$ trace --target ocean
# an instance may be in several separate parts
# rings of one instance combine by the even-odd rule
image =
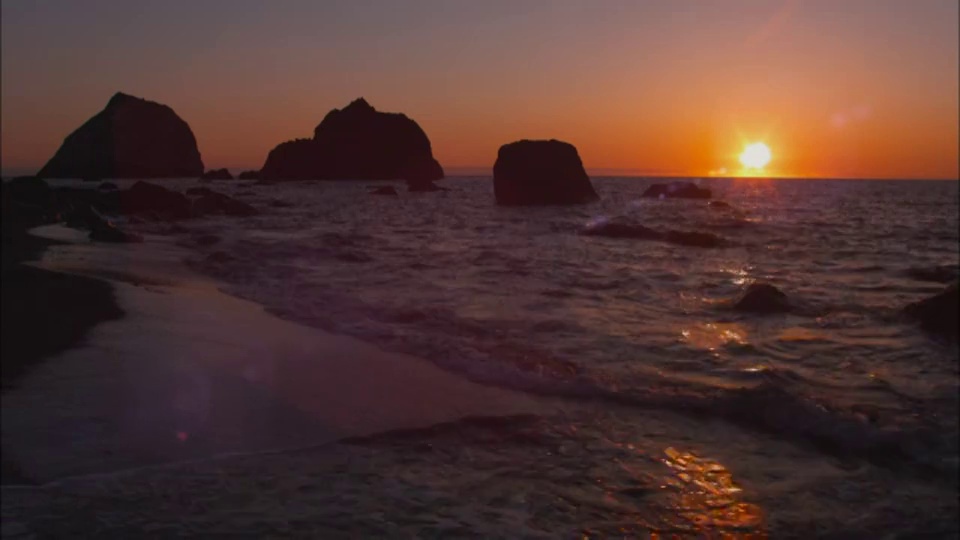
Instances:
[[[219,181],[209,186],[261,208],[261,215],[248,218],[208,218],[176,224],[139,224],[141,231],[173,235],[189,251],[188,266],[221,282],[224,292],[257,302],[277,316],[424,358],[462,377],[567,404],[562,415],[471,419],[423,430],[382,434],[344,442],[365,455],[363,471],[341,467],[336,478],[360,474],[374,495],[356,499],[352,513],[405,523],[405,534],[470,534],[539,537],[645,537],[653,529],[663,535],[871,538],[949,537],[958,531],[958,346],[927,334],[898,313],[906,304],[938,293],[958,273],[958,182],[752,179],[693,179],[731,207],[710,207],[706,201],[642,199],[641,193],[658,179],[593,178],[600,202],[583,206],[507,208],[496,206],[489,176],[444,179],[448,191],[379,196],[367,192],[382,182],[295,182],[266,186]],[[580,234],[609,220],[720,237],[722,248]],[[755,281],[773,284],[787,295],[793,307],[788,313],[752,314],[731,310],[729,302]],[[179,189],[195,184],[184,180],[168,183]]]

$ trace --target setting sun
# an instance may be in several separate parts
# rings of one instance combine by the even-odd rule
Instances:
[[[762,142],[754,143],[748,145],[740,156],[739,159],[742,165],[749,169],[761,169],[766,166],[771,159],[771,153],[769,147]]]

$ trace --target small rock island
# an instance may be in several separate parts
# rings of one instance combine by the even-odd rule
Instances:
[[[567,205],[588,203],[599,199],[584,168],[576,148],[572,144],[552,139],[548,140],[521,140],[501,146],[494,167],[494,191],[497,204],[505,206],[549,205]]]
[[[118,92],[109,101],[106,107],[69,135],[55,154],[37,174],[43,178],[153,178],[198,177],[205,171],[195,137],[188,124],[168,106]]]
[[[419,184],[443,178],[444,171],[432,154],[431,144],[426,134],[415,121],[400,113],[386,113],[378,111],[362,98],[358,98],[344,108],[331,110],[316,128],[312,139],[299,139],[281,143],[270,152],[260,172],[260,178],[267,181],[323,179],[366,180],[383,180],[400,179]]]

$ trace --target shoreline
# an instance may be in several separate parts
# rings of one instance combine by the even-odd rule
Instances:
[[[65,478],[240,453],[256,453],[317,446],[343,439],[399,429],[425,427],[470,416],[504,416],[545,412],[544,401],[520,393],[479,385],[448,372],[421,358],[384,351],[354,338],[332,334],[274,317],[259,305],[221,293],[215,283],[190,271],[181,261],[185,253],[171,238],[149,236],[144,244],[107,245],[90,243],[82,233],[56,225],[34,228],[31,233],[56,242],[32,266],[34,270],[58,272],[112,288],[125,317],[105,321],[88,332],[86,339],[38,364],[2,397],[4,455],[19,466],[26,477],[44,483]]]

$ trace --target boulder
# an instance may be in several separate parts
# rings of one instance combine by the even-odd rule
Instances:
[[[200,178],[203,180],[232,180],[233,177],[229,171],[224,168],[216,169],[210,170],[204,173]]]
[[[119,189],[117,185],[115,183],[109,182],[103,182],[98,186],[98,190],[102,191],[106,191],[115,190]]]
[[[215,194],[216,192],[206,187],[192,187],[185,190],[186,195],[191,196],[201,196],[211,194]]]
[[[431,181],[408,181],[408,192],[425,192],[444,191],[448,191],[448,189],[437,185]]]
[[[315,129],[313,139],[300,139],[281,143],[270,152],[260,174],[261,180],[350,179],[370,180],[385,179],[402,179],[416,181],[431,181],[444,177],[442,168],[433,156],[430,141],[416,122],[402,114],[378,112],[360,97],[344,108],[331,110]]]
[[[958,298],[958,283],[954,282],[939,293],[931,297],[907,305],[903,310],[904,314],[918,321],[923,329],[931,333],[956,341],[958,337],[958,314],[960,310],[960,298]]]
[[[167,106],[117,92],[109,101],[105,109],[91,118],[67,137],[59,149],[38,174],[46,178],[140,178],[195,177],[203,174],[203,165],[194,136],[189,126]]]
[[[259,213],[253,206],[220,193],[211,191],[203,195],[193,202],[192,211],[194,215],[213,215],[220,214],[238,217],[245,217],[255,215]]]
[[[678,182],[662,183],[653,184],[643,193],[642,197],[649,198],[679,198],[702,199],[710,199],[712,195],[710,189],[702,188],[691,182]]]
[[[399,194],[393,186],[380,186],[382,187],[377,187],[371,190],[368,194],[377,195],[387,195],[396,196]]]
[[[22,176],[14,178],[5,184],[3,194],[5,199],[9,197],[10,200],[22,203],[44,207],[51,205],[55,199],[55,193],[45,181],[38,177],[34,176]]]
[[[774,286],[766,283],[755,282],[749,285],[742,295],[733,304],[733,308],[739,311],[758,313],[769,313],[786,312],[790,310],[790,304],[788,298],[784,293]]]
[[[260,171],[256,170],[250,170],[246,171],[243,171],[236,177],[241,180],[258,180],[260,177]]]
[[[162,219],[183,219],[191,217],[191,204],[189,198],[185,195],[148,182],[138,181],[130,189],[119,192],[119,213],[126,214],[139,214],[148,217],[152,214]]]
[[[497,204],[507,206],[583,204],[598,200],[598,196],[588,177],[575,147],[568,143],[555,140],[522,140],[501,146],[494,167],[494,191]]]

